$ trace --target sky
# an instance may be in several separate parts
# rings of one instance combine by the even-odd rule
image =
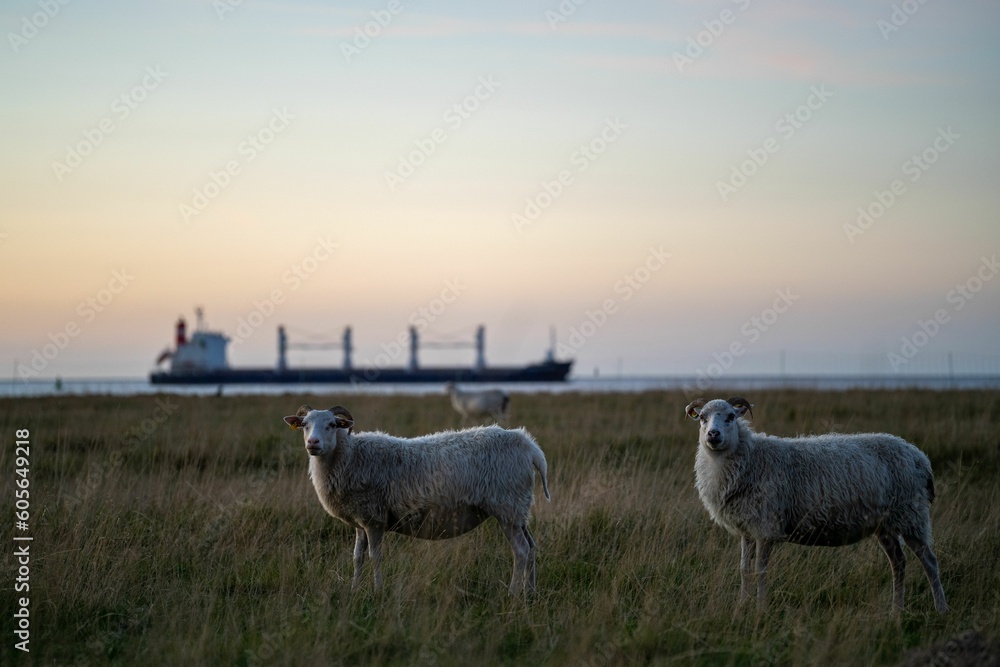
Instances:
[[[206,327],[227,333],[233,366],[274,366],[278,325],[286,325],[294,342],[338,337],[347,324],[353,328],[356,364],[408,361],[396,342],[414,325],[424,340],[470,340],[476,325],[486,326],[487,364],[518,364],[543,358],[554,326],[559,357],[575,359],[575,375],[728,374],[771,372],[942,372],[949,355],[956,372],[1000,372],[1000,223],[1000,41],[1000,4],[977,1],[759,2],[755,0],[628,2],[578,0],[484,3],[390,0],[366,2],[11,0],[0,9],[3,150],[0,154],[0,365],[15,379],[143,377],[172,340],[174,321],[203,307]],[[472,364],[471,349],[421,352],[424,364]],[[340,365],[339,351],[292,353],[291,365]]]

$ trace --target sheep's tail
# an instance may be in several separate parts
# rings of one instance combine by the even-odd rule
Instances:
[[[531,435],[522,427],[514,430],[519,433],[523,443],[529,451],[532,465],[539,474],[541,478],[544,494],[547,501],[551,500],[547,480],[547,462],[543,451]]]
[[[532,462],[534,467],[539,473],[541,478],[544,494],[547,501],[550,501],[550,494],[547,482],[547,463],[544,454],[536,444],[532,453]]]

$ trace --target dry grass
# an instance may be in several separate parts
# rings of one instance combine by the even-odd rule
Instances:
[[[493,522],[462,539],[431,543],[391,535],[386,541],[386,590],[349,592],[353,532],[324,514],[304,474],[307,463],[300,436],[284,428],[280,419],[301,404],[346,404],[360,425],[409,436],[458,424],[445,397],[337,396],[231,397],[74,397],[0,401],[0,421],[8,443],[0,455],[3,471],[13,480],[13,430],[32,429],[32,654],[16,652],[9,631],[0,653],[3,664],[210,664],[587,664],[894,664],[912,648],[926,646],[974,627],[994,639],[1000,632],[1000,449],[1000,392],[908,392],[758,392],[754,396],[757,429],[775,433],[890,430],[916,443],[929,454],[936,471],[938,496],[933,515],[943,582],[953,613],[939,618],[916,558],[909,558],[907,613],[899,620],[890,611],[891,585],[887,561],[873,540],[837,550],[779,546],[771,566],[770,611],[736,610],[738,541],[710,522],[693,489],[696,426],[683,417],[684,397],[677,393],[585,395],[515,395],[511,422],[527,426],[548,455],[553,501],[537,503],[532,530],[539,544],[539,594],[529,604],[506,597],[510,552]],[[144,422],[160,400],[174,409],[162,423]],[[11,620],[15,602],[3,595],[1,616]],[[15,577],[12,559],[4,559],[3,586]]]

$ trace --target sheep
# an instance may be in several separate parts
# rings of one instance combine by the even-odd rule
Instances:
[[[536,589],[536,544],[528,528],[536,469],[540,475],[545,496],[549,500],[546,459],[540,447],[524,429],[507,430],[495,425],[458,431],[446,431],[415,438],[397,438],[380,431],[354,433],[354,420],[349,411],[339,405],[323,411],[301,406],[295,415],[284,417],[284,422],[293,429],[302,429],[309,458],[309,474],[320,502],[327,512],[355,529],[353,590],[359,585],[367,551],[373,565],[375,589],[382,588],[381,544],[386,531],[431,540],[455,537],[473,530],[490,517],[496,517],[513,551],[514,566],[509,588],[511,596]]]
[[[753,406],[744,398],[734,397],[727,400],[693,401],[684,412],[700,422],[699,445],[695,463],[696,489],[713,521],[741,539],[741,572],[740,604],[748,599],[751,570],[756,562],[758,606],[765,607],[767,561],[773,546],[781,541],[810,546],[843,546],[873,535],[887,555],[892,572],[894,608],[903,612],[905,556],[902,547],[903,540],[920,560],[931,586],[936,610],[946,614],[948,607],[939,576],[938,561],[931,547],[930,503],[934,500],[934,481],[929,458],[915,446],[890,434],[832,434],[784,438],[754,432],[743,417]]]
[[[462,417],[463,427],[469,417],[477,418],[490,417],[500,422],[507,418],[506,411],[510,399],[507,393],[497,389],[475,391],[458,389],[454,382],[448,382],[445,386],[446,392],[450,397],[453,407]]]

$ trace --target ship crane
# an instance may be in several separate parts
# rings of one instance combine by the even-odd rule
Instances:
[[[342,339],[338,342],[327,340],[304,342],[291,342],[284,326],[278,326],[278,360],[277,371],[282,372],[288,371],[287,350],[319,350],[340,349],[344,351],[343,370],[348,373],[353,369],[352,359],[353,349],[353,342],[351,326],[345,327]],[[475,370],[482,371],[485,367],[485,327],[480,324],[472,341],[421,340],[416,327],[409,327],[410,345],[410,357],[408,369],[414,371],[419,370],[419,347],[435,349],[448,349],[475,348],[476,352]]]
[[[414,371],[419,370],[418,353],[421,345],[426,348],[439,349],[451,349],[476,348],[475,370],[481,372],[486,368],[485,357],[485,327],[481,325],[477,327],[474,341],[421,341],[416,327],[411,326],[409,330],[410,336],[410,355],[409,370]]]
[[[285,327],[279,325],[278,330],[278,372],[284,372],[288,371],[287,360],[287,353],[288,349],[303,350],[314,350],[343,349],[344,355],[343,368],[346,373],[352,370],[352,354],[353,350],[352,331],[350,326],[345,327],[341,342],[326,341],[314,342],[289,342]]]

